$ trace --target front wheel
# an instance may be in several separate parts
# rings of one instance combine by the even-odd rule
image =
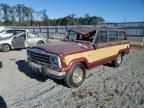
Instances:
[[[112,63],[114,66],[115,67],[119,67],[122,62],[123,58],[121,54],[119,54],[116,59],[112,61]]]
[[[4,52],[8,52],[10,50],[10,46],[7,44],[3,44],[2,47],[2,51]]]
[[[67,74],[64,80],[65,80],[66,85],[70,87],[76,87],[80,86],[83,82],[85,78],[85,67],[81,64],[76,64],[72,66],[72,67]]]

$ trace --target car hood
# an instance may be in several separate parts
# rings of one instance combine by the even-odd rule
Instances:
[[[3,38],[5,38],[13,36],[12,34],[6,34],[0,33],[0,37]]]
[[[92,50],[93,48],[94,47],[90,44],[82,43],[70,42],[66,42],[63,41],[59,42],[54,42],[39,46],[35,47],[32,48],[38,48],[46,51],[52,53],[59,55],[59,54],[63,54],[66,55],[64,54],[79,53],[85,51]]]
[[[0,41],[6,41],[11,39],[13,37],[12,36],[8,37],[0,38]]]

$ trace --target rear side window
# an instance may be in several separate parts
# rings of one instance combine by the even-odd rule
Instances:
[[[118,40],[125,40],[125,33],[123,32],[118,32]]]
[[[37,37],[36,33],[28,33],[28,38],[36,38]]]
[[[107,42],[107,31],[99,31],[97,35],[97,37],[96,42],[99,43],[103,43]]]
[[[115,31],[109,31],[108,35],[109,33],[109,40],[110,42],[118,40],[117,39],[117,32]]]

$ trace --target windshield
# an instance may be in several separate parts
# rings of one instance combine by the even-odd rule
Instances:
[[[93,42],[94,36],[95,38],[95,33],[91,33],[84,35],[82,35],[78,33],[73,31],[69,31],[66,35],[64,39],[66,41],[82,41]]]
[[[4,32],[6,30],[0,30],[0,33]]]

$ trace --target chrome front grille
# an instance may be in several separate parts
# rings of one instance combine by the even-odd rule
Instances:
[[[31,48],[27,50],[28,58],[31,62],[34,62],[38,64],[46,66],[52,68],[61,68],[61,64],[60,57],[57,56],[57,55],[50,53],[49,53],[42,49],[36,48]]]
[[[45,54],[35,52],[31,51],[29,51],[30,58],[34,60],[48,64],[51,64],[50,60],[50,56]]]

